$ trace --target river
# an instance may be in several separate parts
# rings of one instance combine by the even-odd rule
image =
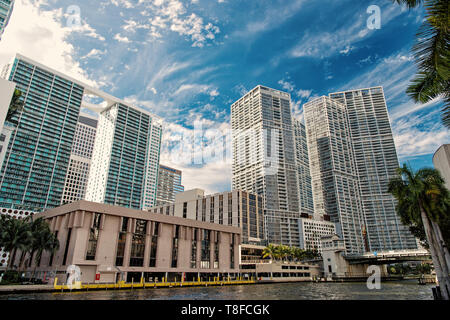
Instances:
[[[173,288],[155,289],[118,290],[64,293],[41,293],[19,294],[0,295],[0,300],[99,300],[178,300],[429,300],[433,300],[432,289],[433,285],[420,285],[416,281],[383,282],[380,289],[369,290],[365,283],[290,283],[247,285],[216,287]]]

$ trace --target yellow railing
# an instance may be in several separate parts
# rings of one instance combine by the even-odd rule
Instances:
[[[226,279],[219,280],[221,279],[218,277],[212,277],[213,280],[205,281],[200,280],[189,282],[184,281],[168,282],[163,278],[161,282],[145,282],[142,277],[140,283],[127,283],[124,281],[120,281],[116,283],[104,283],[84,284],[80,282],[70,285],[65,284],[61,285],[57,284],[58,280],[56,277],[54,281],[54,289],[57,291],[87,290],[112,289],[123,289],[146,288],[158,288],[181,287],[208,286],[238,285],[247,284],[255,284],[257,281],[253,277],[248,280],[245,280],[241,277],[236,280]]]

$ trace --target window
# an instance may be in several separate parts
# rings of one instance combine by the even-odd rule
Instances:
[[[234,260],[235,251],[234,250],[234,234],[231,234],[231,238],[230,251],[230,268],[233,269],[234,269],[235,265]]]
[[[116,255],[116,266],[123,266],[123,262],[125,250],[126,242],[126,237],[128,225],[129,218],[123,216],[122,221],[121,228],[119,232],[117,248]]]
[[[72,229],[73,228],[69,228],[66,240],[65,248],[64,252],[63,261],[62,265],[66,265],[67,260],[68,250],[70,242]]]
[[[214,245],[214,268],[217,269],[219,268],[219,234],[217,231],[216,234]]]
[[[130,259],[130,266],[134,266],[139,267],[143,266],[145,247],[145,237],[147,224],[146,220],[137,219],[136,221],[135,230],[132,237],[132,241]]]
[[[171,266],[172,268],[176,268],[177,267],[178,257],[178,248],[180,233],[180,226],[176,225],[178,226],[175,226],[175,232],[172,245],[172,261]]]
[[[187,202],[184,202],[183,207],[183,218],[187,218]]]
[[[201,244],[201,268],[204,269],[209,269],[210,267],[210,230],[203,230],[203,238]]]
[[[157,250],[159,231],[159,222],[155,222],[154,224],[154,228],[152,234],[151,244],[150,255],[150,261],[149,266],[152,267],[156,267]]]
[[[54,257],[54,252],[52,252],[50,257],[49,260],[49,266],[52,266]],[[55,231],[55,237],[57,240],[58,236],[58,231]]]
[[[191,245],[191,268],[196,268],[197,266],[197,254],[198,248],[197,244],[198,240],[198,230],[196,229],[194,229],[192,242]]]
[[[90,227],[90,232],[88,244],[88,247],[86,255],[86,260],[95,260],[97,245],[100,227],[101,218],[101,214],[99,213],[94,213],[94,219],[91,229]]]

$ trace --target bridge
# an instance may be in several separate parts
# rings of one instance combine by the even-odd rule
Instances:
[[[406,262],[413,261],[431,261],[431,257],[430,253],[426,250],[422,249],[416,250],[396,250],[382,251],[374,253],[366,253],[362,255],[345,255],[344,257],[348,262],[350,264],[360,264],[381,265],[385,264]]]

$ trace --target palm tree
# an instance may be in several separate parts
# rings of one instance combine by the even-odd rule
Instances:
[[[274,244],[269,244],[268,246],[263,249],[262,255],[264,259],[268,257],[272,260],[273,259],[276,252],[276,246],[272,245]]]
[[[450,43],[449,22],[450,2],[447,0],[391,0],[399,4],[404,4],[409,8],[413,8],[423,4],[426,11],[426,19],[418,31],[416,44],[412,48],[419,71],[407,90],[407,94],[416,102],[425,103],[432,100],[437,97],[442,97],[444,101],[444,106],[442,112],[442,119],[445,126],[450,128],[450,82],[449,78],[450,70]]]
[[[449,277],[450,257],[439,226],[439,221],[448,218],[450,211],[450,192],[445,188],[443,179],[438,171],[434,169],[424,168],[414,173],[412,169],[405,165],[401,168],[398,168],[398,176],[390,181],[388,190],[398,201],[396,210],[404,224],[423,228],[426,236],[439,284],[442,288],[441,292],[444,299],[448,300],[450,295],[450,281]]]
[[[33,241],[35,253],[34,260],[35,258],[35,264],[32,277],[34,278],[36,273],[37,268],[40,264],[43,252],[48,252],[53,255],[59,248],[59,242],[55,234],[51,232],[48,226],[44,229],[39,231],[35,236]],[[30,259],[30,263],[33,256],[31,254]]]
[[[13,117],[24,110],[24,103],[21,99],[22,93],[19,89],[15,89],[7,114],[5,118],[5,122],[9,122],[17,125],[19,123],[15,120],[13,120]]]
[[[10,253],[10,258],[8,264],[7,269],[14,267],[14,262],[16,258],[17,249],[23,252],[28,250],[32,240],[32,234],[30,230],[30,226],[25,220],[9,217],[4,219],[3,224],[1,231],[0,242],[0,247],[4,247],[6,251]]]

